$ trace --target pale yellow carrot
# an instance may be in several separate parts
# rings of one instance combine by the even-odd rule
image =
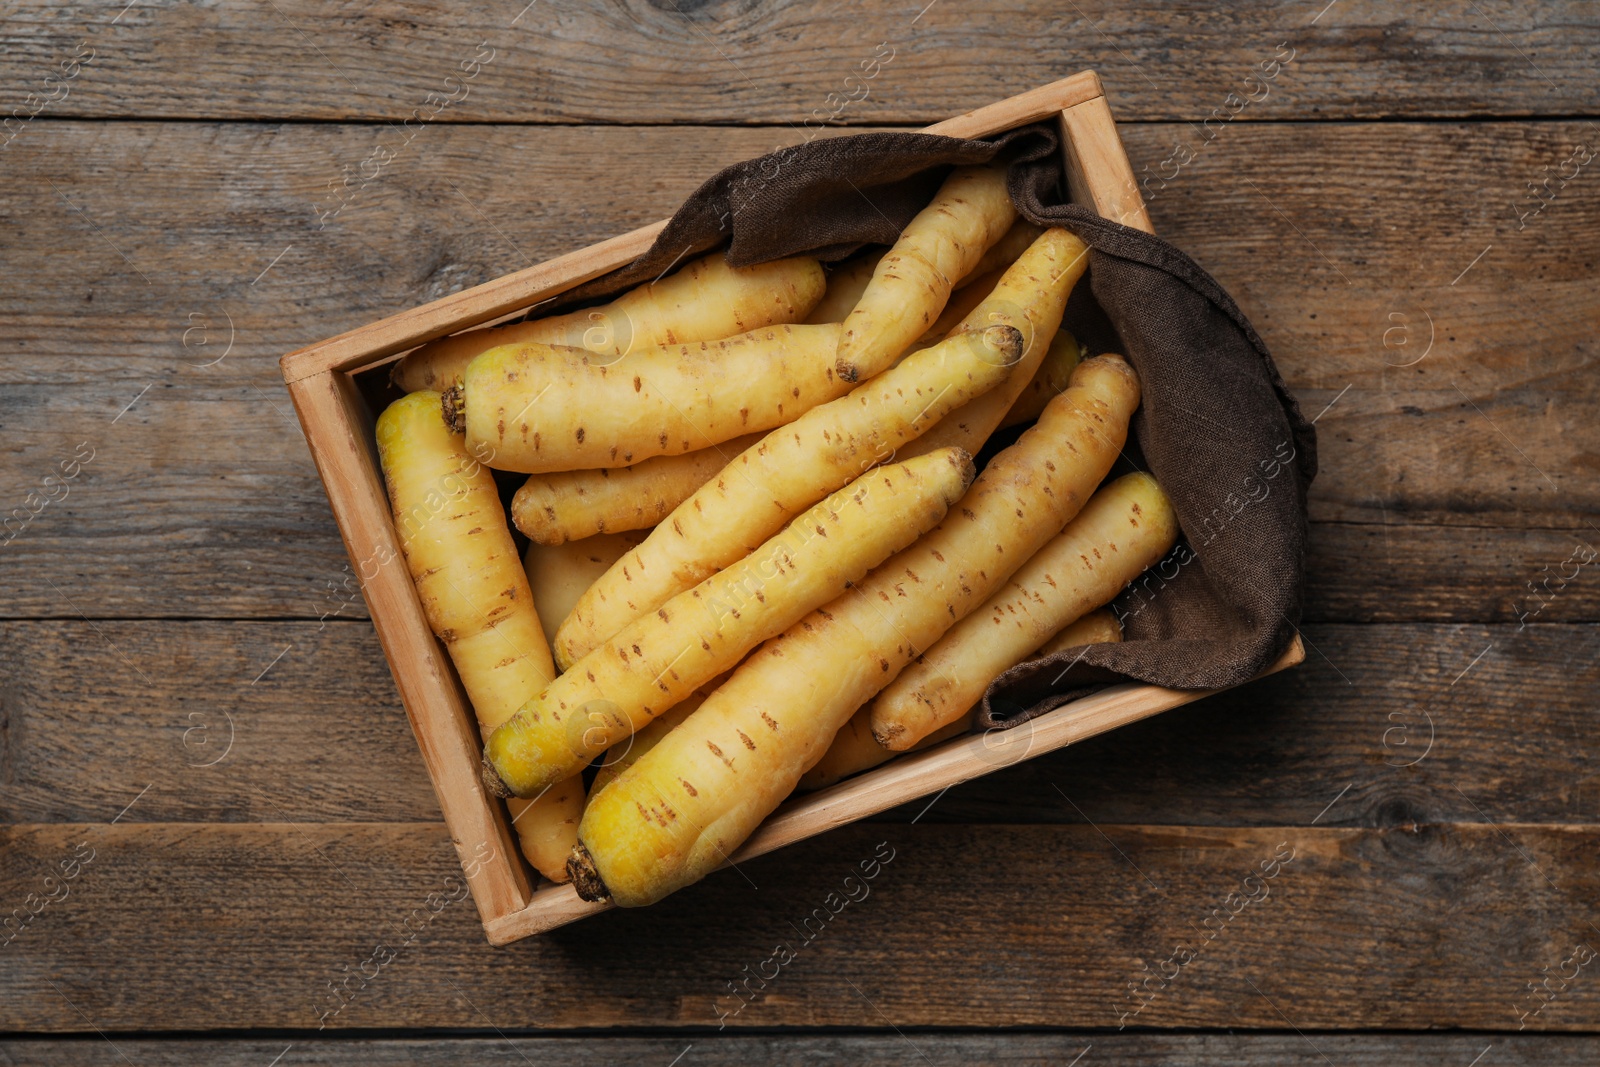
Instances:
[[[1068,386],[1072,373],[1085,353],[1071,333],[1063,329],[1058,331],[1037,371],[1003,416],[995,430],[1002,430],[1035,420],[1050,400]]]
[[[871,464],[895,454],[923,454],[934,450],[915,441],[956,408],[972,409],[975,399],[1004,387],[1011,395],[994,415],[996,423],[1026,382],[1012,390],[1011,375],[1033,376],[1058,329],[1069,294],[1087,261],[1084,243],[1061,228],[1045,232],[1019,257],[952,336],[933,347],[912,354],[843,398],[814,409],[744,453],[722,473],[684,502],[635,552],[629,554],[586,594],[558,634],[554,652],[563,668],[630,621],[739,557],[797,511]]]
[[[1040,270],[1023,277],[1008,271],[1001,284],[958,326],[957,330],[981,329],[999,321],[1018,326],[1025,334],[1026,344],[1015,373],[1002,385],[953,412],[902,452],[907,455],[942,447],[960,447],[977,454],[1037,374],[1057,336],[1068,296],[1088,265],[1088,248],[1078,238],[1061,228],[1046,230],[1017,264],[1045,262]],[[1046,285],[1053,298],[1047,302],[1030,297],[1030,290]]]
[[[845,394],[852,386],[835,375],[834,359],[840,328],[837,324],[773,326],[725,340],[644,348],[615,359],[529,342],[492,349],[470,362],[461,385],[443,394],[448,422],[465,432],[468,451],[497,469],[539,473],[602,467],[625,467],[654,456],[686,453],[789,422],[805,411]]]
[[[931,346],[948,338],[951,334],[959,329],[964,321],[992,292],[1004,274],[1004,270],[995,270],[975,278],[954,292],[938,317],[911,347],[911,351]]]
[[[442,392],[459,383],[470,360],[489,349],[510,343],[533,342],[579,348],[604,358],[616,358],[637,349],[659,345],[718,340],[768,326],[801,321],[822,296],[825,284],[819,262],[800,256],[745,268],[732,268],[720,253],[692,261],[670,276],[630,291],[606,305],[509,325],[475,329],[430,342],[404,357],[391,373],[397,385],[407,392],[428,389]]]
[[[682,455],[657,457],[623,468],[581,470],[532,475],[513,497],[511,513],[515,526],[534,543],[552,545],[610,532],[634,531],[654,526],[764,434],[751,434]]]
[[[461,437],[447,430],[439,413],[439,394],[423,390],[392,403],[377,420],[376,439],[400,545],[430,626],[446,647],[485,737],[555,677],[555,670],[526,576],[519,562],[491,472],[466,453]],[[563,783],[536,799],[512,802],[510,809],[523,853],[540,872],[557,881],[566,881],[565,857],[574,842],[583,796],[580,783]]]
[[[877,767],[902,754],[880,746],[872,734],[869,706],[858,709],[835,735],[823,756],[802,775],[797,786],[799,792],[809,792],[824,788],[856,774]],[[969,731],[974,716],[970,713],[966,718],[939,731],[915,745],[913,750],[920,750]]]
[[[910,221],[888,253],[880,260],[862,296],[845,320],[838,352],[838,373],[849,381],[866,380],[889,366],[935,321],[957,281],[971,272],[988,248],[1001,239],[1017,216],[1006,191],[1005,167],[957,167],[945,181],[932,202]]]
[[[1040,647],[1030,658],[1043,658],[1064,650],[1085,645],[1120,642],[1123,638],[1123,630],[1115,612],[1109,608],[1101,608],[1087,614],[1068,625]]]
[[[627,625],[746,555],[799,512],[881,461],[958,405],[1003,381],[1020,346],[1018,331],[1006,326],[967,334],[915,354],[840,399],[814,409],[750,447],[657,526],[643,544],[625,556],[588,590],[559,630],[555,644],[556,661],[565,669]]]
[[[651,749],[674,728],[688,718],[700,705],[718,683],[714,680],[652,720],[630,736],[612,745],[600,760],[588,793],[592,797]]]
[[[548,641],[552,642],[559,626],[585,591],[618,559],[645,539],[645,531],[628,531],[614,534],[599,534],[558,545],[530,544],[524,555],[524,568],[532,591],[543,631]]]
[[[1043,232],[1044,228],[1019,217],[999,240],[989,247],[967,275],[958,281],[956,287],[958,291],[989,273],[1004,270],[1022,254]]]
[[[861,251],[831,268],[828,273],[825,294],[803,321],[807,323],[842,323],[859,301],[873,275],[875,268],[888,249],[873,247]]]
[[[1173,547],[1178,533],[1177,518],[1163,490],[1149,474],[1130,473],[1101,488],[1065,529],[1032,557],[979,609],[958,623],[874,698],[871,714],[875,737],[890,737],[896,750],[903,750],[963,717],[981,698],[990,682],[1067,624],[1110,600]]]
[[[857,711],[835,736],[826,753],[801,778],[797,789],[802,792],[816,791],[887,762],[901,754],[879,745],[871,730],[871,703]],[[1049,643],[1027,658],[1041,658],[1056,650],[1098,643],[1116,643],[1122,640],[1121,628],[1111,610],[1101,608],[1068,625]],[[979,708],[975,705],[960,719],[934,732],[912,747],[911,751],[918,751],[968,732],[974,723]]]

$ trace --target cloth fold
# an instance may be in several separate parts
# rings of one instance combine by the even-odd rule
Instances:
[[[1071,649],[1019,664],[991,683],[978,719],[984,727],[1014,726],[1086,693],[1086,687],[1131,679],[1182,689],[1220,688],[1244,682],[1266,668],[1290,642],[1301,610],[1307,530],[1306,491],[1316,472],[1316,437],[1259,336],[1226,291],[1187,255],[1161,238],[1112,222],[1065,200],[1062,154],[1056,125],[1041,122],[983,142],[914,133],[875,133],[814,141],[729,167],[711,178],[683,203],[647,254],[567,295],[573,302],[612,294],[657,277],[682,260],[723,245],[735,267],[801,254],[837,261],[865,244],[889,244],[932,196],[952,166],[1004,161],[1009,192],[1021,216],[1036,224],[1068,228],[1091,248],[1089,271],[1069,305],[1066,324],[1091,352],[1118,352],[1138,371],[1144,391],[1123,463],[1149,470],[1172,498],[1184,536],[1171,555],[1128,588],[1112,606],[1124,624],[1124,642]]]

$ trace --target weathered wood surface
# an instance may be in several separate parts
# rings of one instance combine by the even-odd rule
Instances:
[[[327,184],[390,135],[387,127],[35,121],[8,147],[0,211],[9,232],[0,254],[7,275],[31,280],[0,292],[4,389],[0,397],[0,489],[15,507],[84,442],[95,458],[0,554],[8,617],[359,617],[324,496],[275,372],[280,352],[660,217],[717,166],[769,148],[773,130],[435,127],[319,231]],[[1163,188],[1159,179],[1175,142],[1201,143],[1192,126],[1136,126],[1124,131],[1136,167],[1150,166],[1155,225],[1209,268],[1253,317],[1322,432],[1323,473],[1314,489],[1309,618],[1337,620],[1514,620],[1541,602],[1540,621],[1596,619],[1600,586],[1588,572],[1553,596],[1528,592],[1596,536],[1600,458],[1593,365],[1600,319],[1593,245],[1600,237],[1600,201],[1578,181],[1520,229],[1513,205],[1587,133],[1578,122],[1453,124],[1230,124]]]
[[[89,861],[8,947],[0,978],[0,1028],[85,1031],[415,1027],[511,1028],[711,1025],[911,1027],[980,1019],[985,1026],[1159,1027],[1331,1030],[1358,1028],[1592,1030],[1600,1023],[1599,961],[1574,961],[1576,947],[1600,941],[1591,921],[1600,882],[1589,828],[1511,823],[1402,825],[1386,829],[1142,827],[1105,824],[1054,827],[857,825],[718,874],[646,911],[613,912],[498,950],[487,945],[461,886],[455,852],[433,825],[349,824],[162,825],[136,823],[138,806],[117,825],[20,826],[0,830],[8,861],[0,875],[0,899],[21,901],[74,852]],[[765,969],[768,987],[741,1009],[728,984]],[[1148,969],[1166,974],[1139,1012],[1126,992]],[[1548,1002],[1529,998],[1526,985],[1565,972]],[[858,863],[876,855],[887,861],[860,883]],[[330,987],[349,979],[349,999],[339,1013]],[[782,967],[767,962],[783,942],[795,956]],[[1167,961],[1184,948],[1198,954],[1175,972]]]
[[[914,1030],[900,1034],[753,1034],[688,1032],[681,1036],[522,1036],[377,1040],[357,1038],[181,1040],[117,1036],[110,1041],[93,1034],[68,1040],[0,1040],[0,1061],[12,1067],[124,1067],[125,1061],[157,1067],[203,1064],[221,1067],[261,1067],[283,1053],[282,1064],[374,1067],[476,1064],[482,1067],[524,1067],[528,1064],[560,1063],[576,1067],[599,1067],[622,1063],[670,1064],[675,1056],[696,1067],[759,1064],[776,1067],[831,1063],[868,1067],[922,1063],[963,1067],[978,1063],[1016,1067],[1065,1067],[1074,1061],[1104,1067],[1276,1067],[1295,1062],[1321,1062],[1320,1054],[1343,1067],[1463,1067],[1487,1051],[1482,1062],[1500,1067],[1590,1067],[1600,1056],[1600,1039],[1585,1036],[1436,1034],[1361,1035],[1317,1032],[1310,1034],[1191,1034],[1072,1032],[949,1033]]]
[[[101,0],[64,9],[43,0],[26,0],[8,10],[0,84],[54,95],[56,116],[299,119],[380,118],[399,123],[420,108],[440,122],[633,123],[928,123],[1081,70],[1094,67],[1115,78],[1120,119],[1203,119],[1233,93],[1261,92],[1243,79],[1277,54],[1296,57],[1265,98],[1247,109],[1252,118],[1533,115],[1588,113],[1600,18],[1583,0],[1460,0],[1424,5],[1351,0],[1281,4],[1258,0],[1222,6],[1190,0],[1154,7],[1090,0],[1065,6],[1030,0],[970,5],[873,1],[844,8],[775,0],[634,0],[578,5],[516,1],[443,10],[411,0],[368,6],[277,0],[265,8],[243,3],[162,5]],[[73,55],[93,55],[63,89],[41,77]]]
[[[1594,142],[1593,72],[1600,13],[1577,0],[1126,5],[818,5],[684,0],[482,6],[20,2],[0,26],[3,108],[40,112],[0,133],[0,445],[0,519],[86,445],[95,456],[0,555],[0,904],[23,908],[82,841],[96,857],[0,954],[0,1029],[71,1035],[0,1043],[0,1062],[846,1062],[1459,1064],[1593,1063],[1594,1038],[1512,1031],[1600,1031],[1595,963],[1554,981],[1577,944],[1600,945],[1594,827],[1600,571],[1571,564],[1600,538],[1595,373],[1600,208],[1591,167],[1560,183],[1575,145]],[[450,901],[337,1017],[327,994],[458,883],[459,870],[277,373],[280,353],[660,218],[717,167],[808,135],[804,124],[919,126],[1090,66],[1100,69],[1156,224],[1238,296],[1321,431],[1323,474],[1314,489],[1304,667],[1025,765],[713,877],[646,913],[614,913],[498,951],[486,946],[469,902]],[[755,970],[882,840],[896,859],[722,1031],[731,981]],[[1296,858],[1135,1016],[1126,990],[1204,935],[1203,922],[1283,841]],[[468,1039],[369,1040],[372,1027],[473,1030]],[[140,1039],[136,1032],[244,1029],[246,1041]]]
[[[1499,820],[1594,825],[1600,793],[1600,746],[1593,714],[1600,701],[1600,627],[1543,624],[1530,626],[1320,625],[1306,627],[1307,662],[1291,671],[953,788],[922,821],[1238,825],[1398,826],[1480,820],[1486,811]],[[0,623],[0,823],[100,822],[149,786],[130,818],[150,822],[438,822],[440,813],[375,639],[365,622],[188,622],[50,622]],[[885,814],[879,821],[908,821],[924,810],[925,800]],[[68,738],[76,757],[61,757]]]

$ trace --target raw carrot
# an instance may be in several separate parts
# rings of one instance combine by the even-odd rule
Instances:
[[[805,411],[845,394],[852,386],[835,375],[834,359],[840,328],[837,324],[772,326],[724,340],[642,348],[616,358],[532,343],[501,346],[478,356],[468,365],[462,384],[442,394],[447,423],[465,431],[468,451],[497,469],[537,473],[604,467],[625,467],[654,456],[682,454],[789,422]]]
[[[850,381],[865,380],[889,367],[933,322],[947,301],[956,281],[970,273],[989,248],[1003,237],[1017,215],[1007,193],[1005,169],[999,166],[956,168],[945,181],[931,203],[909,222],[887,254],[879,261],[862,296],[846,318],[838,352],[838,374]]]
[[[871,731],[871,703],[857,711],[835,736],[826,753],[800,779],[798,790],[802,792],[816,791],[886,762],[900,754],[878,744]],[[1068,625],[1049,643],[1027,658],[1042,658],[1053,651],[1088,644],[1121,642],[1121,627],[1111,610],[1099,609]],[[913,746],[911,751],[918,751],[970,731],[979,709],[975,706],[957,721],[936,731]]]
[[[1035,420],[1050,400],[1068,386],[1073,372],[1085,353],[1071,333],[1063,329],[1058,331],[1037,371],[1004,415],[996,429],[1001,430]]]
[[[807,323],[842,323],[859,301],[871,279],[878,263],[888,250],[879,246],[861,251],[831,268],[827,274],[825,294],[803,321]]]
[[[732,268],[720,253],[693,261],[667,277],[631,291],[602,306],[514,324],[469,330],[425,344],[402,359],[391,374],[397,386],[408,392],[426,389],[442,392],[459,383],[470,360],[489,349],[510,343],[535,342],[583,349],[600,357],[615,358],[634,350],[657,345],[717,340],[768,326],[801,321],[822,296],[825,282],[817,260],[798,256],[745,268]]]
[[[555,648],[557,662],[566,668],[631,622],[745,556],[799,512],[880,462],[958,405],[1003,381],[1020,349],[1020,334],[1007,326],[968,334],[915,354],[838,400],[814,409],[750,447],[660,523],[641,546],[624,557],[585,594],[558,632]]]
[[[1172,548],[1178,533],[1177,518],[1165,493],[1150,474],[1130,473],[1101,488],[1061,533],[1042,548],[978,610],[961,620],[877,696],[871,710],[874,735],[890,738],[895,750],[909,749],[926,736],[960,719],[979,701],[990,682],[1071,621],[1104,604]]]
[[[1043,658],[1064,650],[1090,644],[1115,643],[1122,641],[1123,633],[1122,627],[1114,611],[1109,608],[1101,608],[1087,614],[1068,625],[1040,647],[1030,658]]]
[[[1045,232],[1004,277],[1001,284],[955,329],[960,330],[981,329],[998,322],[1015,325],[1024,332],[1026,343],[1015,374],[1002,385],[951,413],[904,451],[906,455],[941,447],[962,447],[976,455],[1036,375],[1057,335],[1069,295],[1088,265],[1088,246],[1064,229],[1054,228]],[[1051,301],[1039,301],[1030,294],[1043,286],[1053,295]],[[1012,273],[1022,264],[1036,265],[1035,272],[1025,275]]]
[[[485,737],[555,677],[555,670],[524,571],[518,559],[491,472],[467,454],[460,437],[448,431],[439,414],[439,394],[423,390],[390,404],[377,421],[375,438],[403,554],[431,628],[447,648]],[[510,813],[524,854],[539,871],[555,881],[566,881],[565,858],[574,840],[583,798],[581,783],[565,783],[532,800],[513,802]]]
[[[524,569],[534,595],[538,616],[548,641],[553,642],[557,629],[581,596],[614,562],[645,539],[645,531],[628,531],[614,534],[599,534],[557,545],[530,544],[524,555]]]
[[[989,273],[1003,270],[1013,262],[1042,234],[1044,229],[1024,219],[1018,218],[1000,239],[988,248],[966,276],[959,280],[956,287],[958,291]]]
[[[1039,237],[1013,264],[949,339],[912,354],[843,398],[814,409],[744,453],[717,478],[690,497],[645,542],[594,585],[561,628],[553,651],[563,668],[632,619],[742,555],[796,511],[841,484],[865,466],[896,454],[922,454],[935,450],[914,439],[949,424],[954,409],[974,410],[975,399],[1003,388],[1011,395],[993,414],[996,424],[1027,382],[1011,387],[1014,374],[1032,378],[1058,328],[1069,294],[1087,261],[1084,243],[1063,229],[1051,229]],[[979,447],[993,429],[991,422],[977,441]],[[994,342],[1002,336],[1008,341],[1003,352]],[[945,434],[970,436],[962,428]]]
[[[658,456],[624,468],[578,470],[531,476],[513,497],[511,513],[515,526],[535,544],[555,545],[608,532],[635,531],[655,525],[747,448],[759,441],[764,434],[753,434],[674,456]]]

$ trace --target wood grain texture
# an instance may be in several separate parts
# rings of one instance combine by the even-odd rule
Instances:
[[[283,356],[279,366],[293,396],[296,383],[329,371],[357,372],[404,353],[424,343],[467,328],[498,323],[556,297],[571,288],[623,266],[647,252],[665,225],[664,221],[647,225],[557,258],[441,297],[420,307],[410,308]]]
[[[1134,173],[1106,100],[1103,96],[1061,110],[1059,130],[1065,158],[1066,187],[1073,202],[1092,206],[1096,213],[1107,219],[1147,232],[1154,231],[1138,187],[1138,178]]]
[[[380,127],[38,122],[6,150],[15,180],[0,187],[1,265],[38,283],[0,292],[8,334],[0,346],[0,492],[15,506],[84,441],[96,457],[0,554],[9,595],[0,610],[12,616],[360,616],[333,523],[273,364],[281,352],[659,218],[716,167],[768,148],[771,130],[434,127],[320,231],[315,208],[343,162],[359,163],[385,135]],[[1176,140],[1199,141],[1190,126],[1143,126],[1123,130],[1136,173],[1150,167],[1153,222],[1232,291],[1268,340],[1291,386],[1322,432],[1323,473],[1312,491],[1311,617],[1334,619],[1516,619],[1544,567],[1558,567],[1599,522],[1600,429],[1586,414],[1595,405],[1596,261],[1584,251],[1600,239],[1600,201],[1574,184],[1519,232],[1512,208],[1530,178],[1565,158],[1585,130],[1571,122],[1473,124],[1229,125],[1163,188],[1158,181]],[[1600,586],[1584,574],[1545,607],[1540,621],[1600,618]]]
[[[713,1067],[755,1064],[779,1067],[832,1063],[884,1067],[912,1062],[961,1067],[978,1063],[1000,1067],[1058,1067],[1089,1050],[1097,1067],[1280,1067],[1287,1063],[1320,1063],[1319,1052],[1343,1067],[1463,1067],[1488,1048],[1484,1061],[1500,1067],[1590,1067],[1600,1055],[1600,1038],[1576,1035],[1374,1034],[1165,1034],[1157,1032],[1109,1034],[1102,1031],[975,1033],[912,1030],[905,1033],[843,1033],[709,1034],[701,1031],[651,1036],[522,1036],[400,1039],[326,1038],[172,1039],[117,1036],[112,1044],[92,1034],[67,1040],[0,1040],[0,1061],[15,1067],[122,1067],[126,1061],[159,1067],[205,1064],[220,1067],[260,1067],[287,1050],[284,1064],[376,1067],[380,1065],[516,1067],[557,1062],[575,1067],[599,1067],[622,1063],[668,1064],[681,1054],[683,1063]]]
[[[1591,720],[1600,696],[1600,630],[1596,626],[1308,625],[1308,660],[1296,669],[951,789],[921,822],[1082,823],[1345,826],[1375,828],[1478,820],[1474,803],[1503,820],[1591,825],[1600,819],[1600,749]],[[376,639],[366,623],[123,622],[0,623],[0,823],[104,822],[149,784],[135,811],[141,821],[179,823],[439,822],[439,810]],[[886,813],[879,821],[909,822],[926,806],[922,801]],[[78,757],[61,758],[64,738],[71,738]]]
[[[612,912],[500,950],[486,945],[461,888],[455,854],[434,825],[139,825],[132,813],[116,826],[21,826],[0,831],[8,862],[0,873],[0,899],[21,901],[82,841],[95,853],[61,901],[45,908],[8,947],[0,978],[0,1025],[7,1030],[175,1029],[428,1027],[517,1028],[716,1025],[722,1013],[730,1026],[939,1026],[970,1018],[995,1026],[1285,1028],[1285,1016],[1300,1031],[1445,1027],[1515,1029],[1526,985],[1599,936],[1589,925],[1599,884],[1592,829],[1519,824],[1402,826],[1384,830],[1309,828],[853,826],[725,872],[646,911]],[[1591,964],[1527,1024],[1533,1031],[1593,1030],[1600,1022],[1600,989]],[[1195,950],[1211,928],[1221,931],[1131,1020],[1125,989],[1185,945]],[[727,985],[757,970],[782,942],[796,955],[741,1012]],[[367,964],[367,985],[336,1015],[321,1019],[328,988]],[[875,852],[887,858],[855,903],[829,901]],[[1201,925],[1231,892],[1258,897],[1230,920]],[[1293,851],[1262,890],[1242,880]],[[816,907],[832,914],[806,944],[802,922]]]
[[[0,489],[0,520],[83,446],[95,457],[0,553],[0,621],[0,646],[0,911],[26,904],[79,841],[97,858],[0,953],[0,1034],[33,1028],[59,1040],[0,1040],[0,1063],[701,1062],[1558,1065],[1596,1062],[1600,998],[1592,964],[1530,1019],[1532,985],[1597,937],[1595,729],[1600,569],[1560,576],[1600,535],[1595,378],[1600,207],[1591,166],[1564,186],[1552,177],[1595,132],[1590,117],[1600,12],[1580,0],[1198,4],[804,4],[782,0],[620,0],[600,5],[254,4],[18,1],[0,26],[0,160]],[[717,167],[808,135],[807,125],[918,127],[1088,67],[1102,72],[1154,225],[1214,273],[1254,319],[1323,438],[1308,565],[1309,662],[1295,671],[1087,742],[714,877],[645,914],[612,913],[502,951],[486,947],[470,900],[449,901],[461,872],[275,366],[280,354],[656,221]],[[881,840],[897,858],[720,1033],[731,981],[753,971]],[[1282,841],[1297,858],[1133,1019],[1126,997]],[[339,1016],[319,1020],[330,985],[358,973],[420,915],[417,936]],[[1245,80],[1294,49],[1276,78]],[[63,83],[47,73],[92,52]]]
[[[101,0],[62,10],[41,0],[24,0],[8,13],[0,78],[18,102],[82,42],[94,55],[50,109],[61,116],[292,119],[382,118],[395,123],[442,106],[435,122],[927,123],[1087,68],[1100,69],[1113,87],[1118,118],[1200,120],[1245,88],[1243,78],[1287,41],[1298,53],[1295,63],[1248,112],[1252,118],[1527,115],[1592,111],[1592,56],[1600,40],[1600,18],[1582,0],[1543,0],[1525,4],[1464,0],[1424,6],[1345,0],[1333,7],[1254,0],[1221,8],[1195,0],[1134,8],[1098,0],[1064,8],[1038,0],[1003,0],[976,10],[872,1],[845,9],[776,0],[630,0],[583,6],[504,4],[448,10],[411,0],[359,7],[283,0],[264,10],[245,4],[135,6]],[[893,57],[876,69],[861,64],[884,54]]]
[[[1510,529],[1471,525],[1423,525],[1397,520],[1389,524],[1313,523],[1308,556],[1307,618],[1318,621],[1440,621],[1567,622],[1600,620],[1600,575],[1586,565],[1578,579],[1562,584],[1559,574],[1573,575],[1568,559],[1586,557],[1589,548],[1600,548],[1600,540],[1590,529]],[[1597,521],[1579,511],[1572,516],[1581,523]]]

